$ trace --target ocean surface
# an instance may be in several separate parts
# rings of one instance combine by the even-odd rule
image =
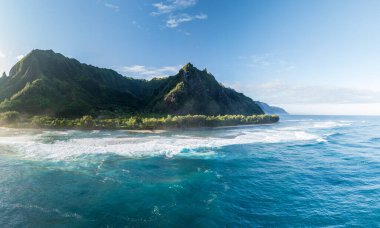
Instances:
[[[284,116],[278,124],[209,129],[197,129],[156,133],[136,133],[125,131],[70,131],[0,129],[0,227],[241,227],[259,227],[263,226],[288,227],[349,227],[353,226],[380,227],[380,117],[294,116]]]

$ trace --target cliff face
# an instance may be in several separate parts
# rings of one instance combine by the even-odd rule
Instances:
[[[192,64],[188,63],[181,69],[177,75],[168,78],[168,82],[167,85],[152,103],[150,108],[154,112],[162,112],[169,111],[170,113],[181,114],[205,114],[209,115],[226,114],[261,114],[264,112],[251,99],[229,88],[225,88],[224,86],[217,82],[213,75],[212,75],[205,70],[201,71],[194,67]]]
[[[208,115],[227,114],[262,114],[263,110],[251,99],[231,89],[226,88],[215,80],[214,76],[205,71],[200,71],[191,64],[187,64],[174,76],[161,79],[142,80],[125,77],[112,70],[99,68],[81,63],[74,59],[68,58],[52,51],[34,50],[12,68],[9,75],[0,79],[0,111],[12,110],[30,114],[42,114],[54,116],[78,116],[90,113],[97,113],[101,111],[114,111],[132,113],[188,114],[204,114]]]
[[[279,107],[273,106],[271,106],[266,103],[258,101],[255,101],[266,114],[271,114],[286,115],[288,114],[284,109]]]

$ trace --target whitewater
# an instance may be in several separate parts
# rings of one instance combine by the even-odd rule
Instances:
[[[126,157],[133,158],[152,156],[167,156],[167,157],[188,155],[190,153],[196,156],[201,156],[205,151],[207,156],[214,148],[232,145],[256,143],[275,143],[295,141],[306,141],[313,140],[316,142],[321,142],[325,140],[322,135],[313,134],[306,131],[308,129],[328,128],[349,125],[349,123],[342,121],[334,122],[329,121],[325,122],[312,122],[299,126],[286,127],[281,124],[276,125],[227,127],[223,128],[213,128],[181,130],[166,132],[145,132],[123,131],[119,130],[115,131],[82,131],[70,130],[66,131],[56,130],[44,130],[14,129],[4,128],[0,129],[0,145],[16,152],[16,154],[29,159],[48,159],[61,160],[74,159],[83,155],[111,153]]]
[[[68,226],[72,227],[95,226],[180,226],[184,224],[199,227],[224,226],[378,226],[380,218],[380,121],[378,117],[310,116],[285,116],[276,124],[179,130],[156,132],[55,130],[41,129],[18,129],[0,128],[0,226]]]

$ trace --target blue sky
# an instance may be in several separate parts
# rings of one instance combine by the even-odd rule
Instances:
[[[241,0],[235,1],[227,0],[94,0],[1,0],[0,5],[0,71],[8,71],[17,60],[33,49],[50,49],[89,64],[115,69],[124,75],[146,78],[163,75],[174,75],[180,66],[190,61],[199,68],[206,68],[222,83],[245,93],[254,99],[282,106],[292,113],[303,114],[380,114],[380,1],[374,0],[311,0],[307,1],[295,0]]]

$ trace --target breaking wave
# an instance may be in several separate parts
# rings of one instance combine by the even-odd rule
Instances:
[[[273,126],[258,127],[254,126],[230,129],[204,130],[199,133],[193,131],[175,132],[152,134],[139,134],[123,131],[46,131],[22,133],[16,130],[12,131],[7,130],[7,134],[0,134],[0,145],[10,147],[16,154],[28,159],[38,159],[65,160],[89,154],[102,154],[111,153],[132,158],[137,158],[153,156],[211,156],[215,155],[215,149],[226,146],[242,144],[267,143],[277,143],[293,141],[306,141],[323,142],[324,140],[319,136],[315,134],[309,133],[304,129],[298,128],[284,128]]]

